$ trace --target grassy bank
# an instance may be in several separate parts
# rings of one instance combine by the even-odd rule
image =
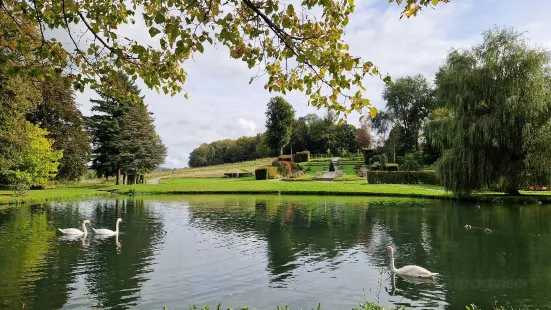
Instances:
[[[314,182],[287,182],[276,180],[266,180],[258,181],[253,178],[230,179],[220,178],[171,178],[162,180],[160,184],[144,184],[128,186],[124,185],[116,186],[109,184],[81,184],[72,186],[30,191],[24,196],[16,196],[12,191],[0,191],[0,204],[33,203],[52,201],[70,200],[113,195],[151,195],[204,194],[265,194],[296,195],[326,195],[404,197],[438,199],[455,199],[452,195],[439,186],[428,185],[386,184],[368,184],[364,181]],[[480,201],[534,203],[541,201],[545,203],[551,202],[551,192],[525,192],[523,197],[507,197],[500,193],[480,192],[473,195],[469,200]],[[108,190],[116,190],[112,194]]]

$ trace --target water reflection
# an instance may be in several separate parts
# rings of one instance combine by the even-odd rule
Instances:
[[[121,201],[117,200],[82,203],[68,203],[37,207],[13,209],[0,214],[2,220],[0,230],[0,301],[0,307],[10,309],[23,307],[28,308],[55,309],[64,308],[84,308],[102,304],[106,308],[120,309],[128,308],[138,303],[140,286],[147,280],[155,250],[161,240],[162,225],[156,216],[150,213],[144,205],[143,200]],[[122,227],[122,235],[106,238],[90,233],[78,236],[72,235],[58,235],[57,227],[70,227],[86,218],[91,219],[94,225],[103,226],[108,222],[113,223],[117,216],[123,216],[128,224]],[[121,251],[122,240],[126,240],[129,245],[126,252]]]
[[[99,305],[114,309],[186,308],[190,304],[215,306],[221,301],[225,307],[248,306],[252,309],[272,309],[277,305],[312,309],[321,303],[324,309],[349,309],[366,300],[389,306],[403,305],[408,307],[454,309],[473,303],[485,308],[491,307],[495,300],[517,307],[524,304],[536,308],[551,308],[545,294],[551,290],[551,251],[548,246],[551,239],[550,206],[484,206],[479,208],[445,202],[353,197],[199,196],[173,197],[149,200],[107,200],[49,204],[0,210],[0,308],[81,309]],[[112,227],[118,217],[122,218],[119,235],[104,237],[91,234],[74,238],[57,234],[57,227],[73,227],[85,219],[91,219],[95,228]],[[419,265],[440,274],[435,281],[428,282],[392,274],[389,267],[390,260],[385,250],[389,244],[396,250],[395,263],[397,267],[411,264]],[[492,234],[483,232],[483,227],[491,227]],[[473,226],[469,231],[463,227],[467,222]]]

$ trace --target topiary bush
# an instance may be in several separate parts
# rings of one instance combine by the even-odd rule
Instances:
[[[291,155],[282,155],[278,156],[278,161],[286,161],[291,162],[293,160],[293,156]]]
[[[333,162],[330,162],[329,169],[330,173],[331,172],[335,171],[335,168]]]
[[[276,167],[271,166],[267,166],[265,167],[261,167],[256,169],[255,172],[255,176],[256,180],[260,180],[273,179],[277,178],[278,172]]]
[[[441,185],[439,180],[435,171],[431,171],[427,170],[428,171],[367,171],[367,177],[368,183],[373,184],[420,184]]]
[[[307,162],[310,160],[310,152],[308,151],[303,151],[301,152],[297,152],[295,155],[295,161],[296,163]]]

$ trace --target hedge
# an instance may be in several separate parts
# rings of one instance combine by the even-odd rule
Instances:
[[[256,168],[255,173],[256,180],[260,180],[273,179],[277,178],[277,168],[272,166],[268,166],[264,167]]]
[[[299,152],[295,153],[295,161],[296,163],[307,162],[310,160],[310,152],[308,151],[301,151],[303,152]]]
[[[367,171],[367,177],[368,183],[373,184],[420,184],[441,185],[435,171]]]
[[[293,156],[291,155],[282,155],[278,156],[278,161],[286,161],[290,162],[293,161]]]

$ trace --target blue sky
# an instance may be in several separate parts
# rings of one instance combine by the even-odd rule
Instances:
[[[521,31],[525,31],[531,43],[551,49],[551,2],[547,0],[452,0],[447,4],[441,4],[435,10],[427,9],[414,18],[399,20],[400,8],[395,4],[388,4],[388,0],[356,0],[356,9],[346,30],[346,38],[352,53],[377,64],[383,73],[390,73],[393,78],[420,73],[432,80],[434,73],[451,48],[467,48],[480,42],[482,31],[496,25],[512,26]],[[256,81],[249,85],[249,79],[257,71],[249,71],[244,63],[229,57],[226,47],[206,47],[205,53],[194,55],[194,61],[185,62],[184,68],[189,73],[185,88],[189,93],[189,101],[180,96],[172,97],[157,93],[141,86],[146,103],[154,114],[156,127],[168,149],[168,154],[164,167],[186,167],[190,152],[201,143],[227,138],[237,138],[244,135],[249,136],[264,131],[265,107],[270,98],[277,95],[264,90],[262,81]],[[294,93],[284,96],[294,107],[298,116],[313,113],[323,115],[325,111],[309,107],[303,94]],[[368,97],[377,108],[385,108],[381,97],[383,83],[374,77],[366,80]],[[96,95],[90,91],[77,94],[77,100],[84,115],[90,115],[90,98]],[[350,117],[351,123],[357,123],[359,115],[355,114]],[[129,29],[139,36],[141,29]]]

